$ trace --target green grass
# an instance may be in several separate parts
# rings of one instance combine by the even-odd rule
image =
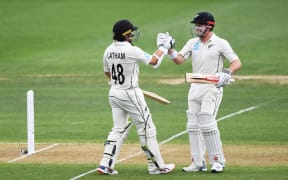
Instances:
[[[125,165],[119,165],[118,170],[122,173],[114,177],[108,176],[98,175],[95,173],[91,173],[79,179],[85,180],[100,179],[104,180],[109,179],[117,179],[121,180],[128,179],[146,179],[150,180],[179,179],[184,180],[193,179],[197,180],[204,179],[212,180],[219,179],[243,180],[250,179],[255,179],[268,180],[270,179],[281,180],[286,177],[288,168],[286,166],[276,167],[246,167],[240,166],[228,167],[226,173],[216,174],[212,174],[208,172],[196,173],[183,173],[180,167],[176,167],[175,171],[172,173],[164,176],[160,175],[147,175],[147,171],[142,169],[146,169],[146,166],[135,165],[131,166]],[[56,180],[69,179],[84,173],[83,171],[88,171],[96,168],[95,166],[89,165],[68,165],[50,164],[46,165],[40,164],[5,164],[1,166],[1,171],[4,172],[0,174],[0,178],[13,179],[19,179],[19,174],[21,174],[21,179],[29,179],[33,180],[42,179],[52,179]]]
[[[70,78],[26,78],[27,88],[36,81],[40,82],[32,88],[35,90],[35,125],[36,141],[41,142],[101,142],[106,138],[107,134],[111,127],[111,116],[110,107],[107,99],[108,87],[106,82],[97,81],[92,77],[81,77],[83,78],[74,79],[72,84],[69,83]],[[224,142],[231,143],[276,143],[287,144],[286,127],[286,112],[288,96],[286,92],[288,86],[277,86],[269,84],[260,84],[262,83],[250,84],[242,81],[236,83],[232,86],[225,88],[224,98],[219,113],[218,118],[256,105],[258,108],[250,112],[236,116],[219,123]],[[154,82],[141,84],[143,88],[160,94],[172,101],[170,105],[164,106],[147,99],[149,105],[156,125],[159,126],[158,130],[159,140],[163,140],[185,129],[187,102],[188,84],[174,85],[161,85]],[[7,95],[0,98],[0,103],[1,107],[0,114],[1,119],[0,123],[3,128],[0,132],[0,140],[4,142],[26,142],[26,128],[20,128],[26,126],[26,88],[21,89],[21,80],[16,80],[15,84],[6,84],[7,88],[1,88],[0,92]],[[138,143],[138,138],[135,129],[133,129],[129,137],[129,141]],[[186,143],[186,136],[175,140],[178,143]],[[169,132],[165,130],[173,126]]]
[[[158,32],[168,31],[176,38],[178,51],[190,37],[191,20],[196,12],[206,10],[213,12],[217,23],[214,31],[219,35],[229,40],[235,50],[239,55],[244,65],[239,74],[287,74],[287,62],[282,60],[286,58],[287,37],[282,35],[287,32],[287,24],[277,22],[284,22],[285,15],[288,2],[284,0],[267,1],[259,0],[250,1],[246,0],[239,2],[235,0],[207,1],[202,2],[186,0],[175,2],[171,0],[163,2],[158,0],[154,1],[150,0],[141,2],[138,6],[137,1],[126,1],[127,7],[116,0],[109,0],[98,2],[92,0],[76,1],[40,1],[32,0],[23,2],[18,0],[7,1],[0,1],[1,28],[0,35],[1,42],[6,42],[0,44],[1,74],[60,73],[102,73],[102,56],[104,48],[111,42],[111,31],[113,23],[120,18],[128,18],[138,26],[141,32],[141,36],[137,45],[152,53],[155,49],[155,39]],[[183,72],[183,70],[190,70],[189,66],[176,67],[167,62],[156,73],[166,73],[171,74]]]
[[[176,40],[176,49],[180,50],[190,37],[191,20],[196,12],[205,10],[210,11],[215,15],[216,21],[215,33],[228,40],[241,59],[243,66],[238,75],[288,75],[288,64],[286,51],[288,44],[286,16],[288,1],[284,0],[245,0],[193,1],[189,0],[175,1],[148,0],[139,2],[130,0],[124,2],[115,0],[98,1],[94,0],[72,1],[2,0],[0,6],[0,142],[26,142],[26,92],[32,88],[35,93],[35,128],[36,142],[104,142],[111,127],[111,112],[107,97],[109,87],[103,73],[102,57],[104,49],[112,40],[112,24],[122,18],[128,18],[141,30],[141,36],[136,45],[151,53],[156,49],[156,33],[169,31]],[[225,89],[223,101],[217,118],[257,105],[255,110],[241,114],[220,122],[219,126],[224,144],[256,144],[287,145],[287,111],[288,103],[287,84],[281,85],[252,81],[240,81]],[[185,84],[172,86],[157,83],[157,79],[183,77],[184,72],[191,72],[191,61],[178,67],[166,57],[158,70],[141,65],[140,84],[143,89],[153,91],[167,97],[172,103],[166,107],[149,100],[148,101],[157,128],[159,141],[163,141],[175,134],[185,130],[186,123],[187,95],[189,86]],[[169,176],[147,176],[146,167],[141,165],[132,167],[120,164],[116,166],[121,173],[117,179],[157,179],[161,178],[182,179],[285,179],[287,175],[287,167],[227,167],[227,172],[215,176],[207,173],[201,174],[183,174],[179,169]],[[92,169],[97,165],[35,164],[12,164],[0,163],[0,179],[67,179]],[[134,127],[128,138],[128,143],[138,143],[138,138]],[[181,136],[168,143],[188,143],[187,136]],[[88,175],[85,179],[96,179],[100,177],[96,175]],[[101,177],[102,180],[112,177]]]

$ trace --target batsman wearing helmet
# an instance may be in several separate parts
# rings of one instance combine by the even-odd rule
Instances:
[[[156,128],[153,122],[151,114],[138,83],[139,67],[140,62],[149,65],[149,64],[156,68],[160,65],[163,58],[171,47],[166,48],[163,46],[159,47],[152,55],[133,45],[139,34],[138,32],[138,28],[132,24],[129,20],[124,19],[116,22],[113,27],[113,43],[106,48],[103,56],[104,72],[110,81],[111,87],[109,91],[109,102],[112,110],[113,126],[109,134],[105,143],[104,152],[98,168],[97,169],[98,173],[108,175],[118,174],[114,167],[122,145],[133,123],[136,126],[140,141],[141,147],[145,153],[148,161],[148,168],[149,174],[166,174],[170,172],[175,168],[175,164],[165,164],[160,152],[156,136]],[[166,41],[169,43],[175,42],[171,38]],[[128,122],[129,116],[132,122]]]
[[[192,161],[191,165],[182,169],[185,172],[207,171],[205,160],[205,148],[206,146],[211,166],[211,172],[215,173],[224,171],[225,163],[226,162],[222,148],[222,143],[220,137],[220,133],[215,119],[223,96],[223,87],[227,85],[231,82],[231,74],[232,74],[241,68],[241,63],[238,57],[231,47],[227,40],[225,40],[217,36],[213,31],[215,24],[215,20],[212,14],[208,12],[198,12],[191,22],[195,25],[192,32],[197,36],[189,40],[179,52],[173,49],[169,49],[169,55],[175,64],[181,64],[191,57],[192,61],[192,72],[202,74],[218,75],[220,81],[216,84],[196,83],[191,83],[191,84],[188,96],[187,125],[187,130],[189,137],[191,157]],[[171,36],[168,34],[159,33],[157,40],[159,45],[164,44]],[[230,64],[228,69],[223,69],[223,63],[226,58]]]

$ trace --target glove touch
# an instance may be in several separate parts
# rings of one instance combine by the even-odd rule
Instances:
[[[171,37],[167,31],[164,35],[164,33],[158,33],[157,38],[157,39],[156,43],[158,48],[162,46],[163,47],[167,49],[171,49],[175,47],[175,39]]]

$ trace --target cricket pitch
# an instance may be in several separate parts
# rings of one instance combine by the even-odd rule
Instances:
[[[95,164],[97,167],[104,149],[104,144],[84,143],[60,143],[60,144],[50,149],[33,154],[13,162],[14,163],[54,163],[65,164],[69,163],[74,164]],[[227,165],[248,166],[288,166],[288,145],[224,145],[223,146],[224,153],[227,161]],[[170,163],[174,163],[180,165],[188,165],[192,162],[189,161],[190,157],[189,146],[188,144],[165,144],[160,146],[160,149],[165,162]],[[146,164],[145,156],[138,144],[124,144],[122,148],[118,159],[122,159],[120,164]],[[26,148],[26,144],[10,143],[0,143],[0,163],[7,163],[12,160],[20,157],[20,148]],[[50,144],[41,143],[35,145],[36,150],[49,146]]]

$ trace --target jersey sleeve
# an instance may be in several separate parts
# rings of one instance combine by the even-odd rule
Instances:
[[[133,46],[133,50],[134,49],[131,54],[131,58],[135,60],[137,63],[141,63],[139,62],[146,64],[147,66],[150,62],[152,57],[152,55],[144,51],[140,48],[135,46]]]
[[[235,60],[239,59],[239,58],[232,48],[228,41],[224,40],[223,39],[222,44],[221,52],[226,59],[230,62],[234,61]]]
[[[186,61],[192,54],[192,52],[193,42],[191,38],[183,47],[178,53],[178,54],[182,55],[185,59]]]

